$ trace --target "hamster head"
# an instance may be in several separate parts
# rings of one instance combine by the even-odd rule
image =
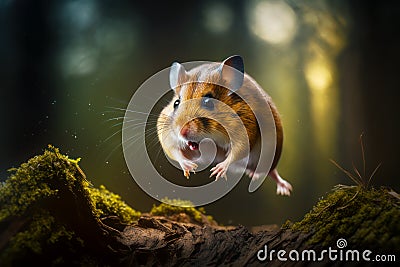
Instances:
[[[226,151],[230,148],[230,134],[240,131],[242,135],[243,126],[239,109],[249,108],[241,98],[234,92],[243,86],[244,74],[243,59],[239,56],[233,56],[220,63],[204,64],[187,72],[182,65],[178,63],[173,64],[170,71],[170,85],[175,94],[171,102],[165,107],[161,113],[157,125],[161,144],[167,140],[174,143],[189,159],[198,156],[199,142],[205,138],[209,138],[213,140],[218,147]]]

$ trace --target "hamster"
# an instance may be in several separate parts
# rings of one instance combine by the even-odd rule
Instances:
[[[217,180],[221,177],[227,178],[226,174],[228,169],[235,169],[235,165],[239,166],[242,161],[247,162],[245,173],[252,179],[256,179],[264,175],[270,176],[277,184],[277,194],[289,196],[292,190],[292,186],[280,176],[277,170],[277,165],[281,154],[283,138],[282,124],[276,107],[269,96],[265,92],[249,75],[244,72],[244,64],[241,56],[235,55],[228,58],[221,63],[207,63],[186,71],[182,65],[176,62],[172,64],[169,77],[171,87],[175,93],[173,99],[161,112],[157,121],[157,134],[162,147],[166,155],[171,159],[178,162],[184,173],[184,177],[189,178],[190,172],[194,173],[197,167],[196,160],[200,155],[199,144],[202,139],[209,138],[213,140],[217,148],[217,154],[214,162],[216,165],[212,168],[210,177],[215,176]],[[276,145],[274,158],[269,173],[259,173],[255,172],[259,157],[261,135],[255,115],[250,107],[254,109],[265,109],[269,106],[272,112],[276,131]],[[222,102],[233,110],[240,119],[240,125],[244,126],[247,133],[240,133],[239,122],[225,112],[219,112],[216,106],[217,102]],[[239,132],[238,142],[232,142],[226,129],[222,125],[227,125],[231,132]],[[239,95],[239,91],[241,96],[246,95],[246,102]],[[248,143],[250,150],[243,149]]]

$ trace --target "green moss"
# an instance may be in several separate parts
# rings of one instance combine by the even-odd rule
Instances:
[[[40,213],[34,214],[31,221],[24,230],[17,233],[9,240],[9,244],[2,254],[3,257],[0,257],[1,262],[10,261],[12,257],[11,256],[23,254],[29,251],[38,254],[43,253],[43,247],[56,245],[58,242],[65,246],[65,242],[74,239],[77,241],[75,245],[83,246],[83,242],[75,237],[74,232],[66,229],[66,227],[56,222],[55,218],[47,211],[43,211]]]
[[[90,196],[92,200],[95,205],[97,216],[99,217],[118,216],[123,223],[129,224],[135,221],[140,217],[141,213],[135,210],[130,207],[122,200],[120,196],[111,192],[105,188],[102,184],[99,189],[95,188],[88,188],[89,190]]]
[[[362,246],[369,248],[400,248],[400,242],[400,202],[399,198],[385,188],[377,189],[372,188],[368,189],[358,186],[338,186],[324,199],[320,200],[310,212],[306,214],[303,220],[293,225],[291,229],[312,232],[309,243],[319,243],[324,245],[333,244],[338,238],[345,238],[349,242],[359,247]]]
[[[193,205],[190,201],[177,199],[171,199],[165,198],[161,200],[164,202],[157,206],[154,205],[150,212],[153,215],[159,215],[169,217],[174,217],[176,220],[176,217],[184,214],[189,216],[191,222],[202,224],[216,224],[211,216],[206,216],[206,211],[202,207],[197,209],[193,207]]]
[[[42,199],[57,196],[58,189],[51,186],[58,177],[63,173],[67,183],[73,182],[76,170],[75,166],[77,162],[69,161],[67,157],[61,156],[55,148],[53,151],[46,150],[44,154],[40,156],[36,156],[28,161],[27,163],[23,163],[18,169],[15,168],[8,170],[13,173],[1,188],[0,201],[0,221],[7,217],[22,215],[28,208]]]
[[[18,168],[10,169],[11,175],[0,187],[0,229],[15,229],[15,234],[9,234],[4,230],[2,238],[7,238],[2,249],[0,241],[0,263],[10,263],[12,259],[24,258],[23,255],[39,255],[52,248],[56,247],[60,239],[64,242],[62,246],[66,248],[61,255],[72,254],[80,247],[84,247],[84,242],[72,231],[67,222],[60,221],[64,212],[74,213],[74,205],[87,206],[91,214],[98,218],[116,216],[124,223],[130,223],[137,219],[140,214],[131,208],[117,195],[109,191],[103,185],[99,189],[93,188],[78,165],[80,159],[74,160],[62,155],[57,148],[50,146],[43,154],[32,158]],[[64,262],[60,257],[54,261]],[[79,203],[72,203],[67,201],[79,201]],[[75,216],[68,213],[67,217]],[[82,198],[73,198],[79,195]]]

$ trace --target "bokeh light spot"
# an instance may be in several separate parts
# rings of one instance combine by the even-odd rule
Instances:
[[[61,62],[62,62],[63,70],[64,75],[87,75],[95,71],[97,67],[98,61],[98,53],[97,49],[93,49],[92,47],[84,45],[71,45],[64,53]]]
[[[222,3],[212,3],[214,4],[209,4],[205,7],[203,11],[204,25],[210,32],[216,33],[220,33],[225,32],[231,27],[233,19],[233,14],[231,9],[226,5]]]
[[[316,58],[312,59],[306,64],[305,73],[306,80],[310,88],[314,91],[322,91],[328,88],[332,83],[333,77],[332,78],[331,68],[329,64],[324,59],[320,58]]]
[[[61,20],[66,27],[71,27],[77,30],[84,30],[93,25],[98,15],[97,4],[92,0],[79,0],[77,1],[68,1],[63,5],[61,6],[62,10],[61,15]]]
[[[248,21],[250,29],[256,36],[269,43],[274,44],[285,44],[290,42],[293,38],[297,30],[296,20],[296,15],[291,7],[285,3],[280,1],[257,1],[250,4],[248,15],[249,19]]]

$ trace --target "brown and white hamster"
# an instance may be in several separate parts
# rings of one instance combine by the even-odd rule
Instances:
[[[283,131],[280,118],[272,99],[265,92],[244,70],[243,58],[236,55],[228,58],[221,63],[207,63],[187,71],[178,63],[173,63],[170,72],[170,85],[175,94],[171,102],[162,110],[157,122],[157,130],[159,139],[164,151],[169,158],[178,162],[184,172],[184,176],[189,178],[190,172],[194,172],[198,166],[195,159],[199,157],[199,142],[205,138],[211,138],[217,146],[217,156],[215,160],[216,165],[211,169],[211,175],[217,178],[226,177],[227,169],[247,159],[246,174],[254,179],[267,174],[277,183],[277,194],[290,195],[292,187],[289,183],[280,177],[276,168],[281,154],[283,138]],[[274,158],[269,173],[256,173],[255,168],[259,159],[259,144],[261,140],[261,135],[253,109],[267,109],[269,105],[271,109],[276,131],[276,145]],[[240,120],[236,119],[225,112],[219,112],[217,102],[222,102],[233,110]],[[241,133],[238,141],[234,143],[230,140],[226,127],[232,132],[239,132],[243,124],[247,134]],[[244,149],[245,144],[249,144],[250,150]],[[245,101],[237,95],[246,96]],[[243,137],[247,140],[239,140]]]

